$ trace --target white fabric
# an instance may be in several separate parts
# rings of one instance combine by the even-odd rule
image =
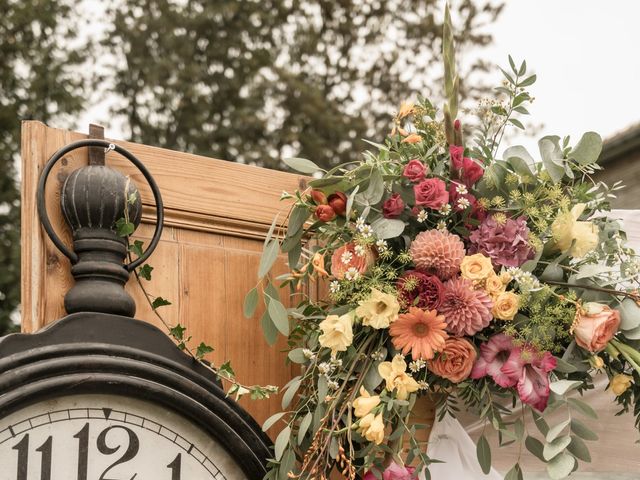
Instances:
[[[500,480],[504,478],[492,468],[488,475],[484,475],[477,460],[475,444],[458,421],[447,414],[442,421],[436,422],[431,432],[427,450],[427,455],[432,459],[446,462],[430,464],[429,469],[432,479],[471,480]]]

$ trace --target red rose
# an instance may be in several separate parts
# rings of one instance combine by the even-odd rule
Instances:
[[[327,204],[327,198],[325,194],[322,191],[318,190],[312,189],[310,193],[311,197],[313,200],[317,205],[322,205]]]
[[[484,173],[483,169],[477,162],[470,158],[463,158],[462,171],[461,178],[467,187],[471,187],[473,185],[479,180],[481,179]]]
[[[341,192],[336,192],[328,196],[328,203],[332,208],[337,215],[344,216],[346,211],[347,198],[345,194]]]
[[[422,205],[437,210],[449,202],[449,193],[447,192],[446,185],[443,181],[437,178],[431,178],[422,181],[418,184],[414,186],[414,190],[416,201],[416,205]]]
[[[425,165],[417,159],[412,159],[405,167],[402,175],[406,178],[413,182],[418,182],[423,179],[427,169]]]
[[[316,207],[315,214],[316,218],[323,222],[329,222],[335,218],[336,214],[332,207],[328,205],[319,205]]]
[[[399,216],[403,212],[404,208],[404,203],[401,197],[398,193],[394,193],[383,203],[383,216],[386,218],[395,218]]]
[[[449,148],[451,160],[451,165],[452,169],[457,170],[461,169],[463,166],[463,161],[464,147],[460,146],[452,145]]]

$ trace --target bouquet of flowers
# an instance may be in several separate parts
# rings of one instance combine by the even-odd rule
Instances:
[[[430,459],[417,432],[426,426],[410,421],[417,397],[427,395],[437,404],[439,417],[469,410],[499,431],[501,443],[518,442],[546,463],[551,478],[566,478],[581,460],[590,460],[586,442],[597,438],[580,418],[597,416],[580,395],[594,386],[594,377],[599,371],[609,378],[608,388],[624,411],[631,409],[640,425],[640,314],[638,288],[639,265],[634,252],[625,246],[620,223],[606,215],[614,187],[592,180],[602,145],[600,136],[589,131],[573,147],[568,137],[546,136],[539,141],[539,157],[528,153],[522,146],[512,146],[496,159],[505,128],[524,128],[517,115],[526,115],[531,96],[526,90],[536,79],[510,58],[497,99],[480,102],[477,119],[464,130],[458,116],[457,84],[450,19],[447,10],[444,37],[446,103],[441,114],[427,99],[401,104],[388,137],[359,161],[324,171],[307,159],[287,159],[290,166],[315,178],[294,194],[283,193],[283,198],[294,200],[286,231],[270,231],[260,267],[260,284],[248,294],[245,306],[251,316],[261,289],[267,309],[261,321],[268,339],[274,342],[279,330],[288,337],[290,361],[301,365],[300,373],[284,387],[283,411],[269,418],[263,428],[281,425],[268,478],[328,478],[333,469],[348,478],[408,479],[423,471],[428,480]],[[489,443],[483,434],[476,444],[482,470],[488,473],[492,458]],[[280,250],[288,255],[289,273],[273,279],[268,273]],[[549,425],[543,415],[564,405],[567,421]],[[292,296],[295,308],[284,308],[276,282]],[[525,432],[525,415],[532,415],[539,432]],[[517,463],[505,478],[523,478]],[[504,419],[516,409],[522,412],[516,421]],[[471,140],[463,141],[463,131],[474,130]]]

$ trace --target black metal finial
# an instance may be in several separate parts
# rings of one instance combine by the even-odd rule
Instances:
[[[99,312],[134,317],[136,304],[124,288],[129,278],[129,272],[146,261],[158,244],[163,226],[163,205],[158,187],[148,171],[136,157],[122,147],[100,139],[86,139],[67,145],[54,154],[45,166],[39,181],[37,193],[37,204],[39,216],[45,230],[58,249],[69,258],[72,264],[71,272],[76,282],[65,296],[64,302],[67,313],[86,312]],[[151,187],[156,204],[157,222],[153,238],[143,256],[128,265],[124,264],[127,254],[127,242],[115,232],[115,223],[124,217],[137,228],[141,220],[142,206],[137,187],[128,177],[104,165],[104,149],[113,150],[131,161],[141,172]],[[55,232],[47,216],[45,201],[45,187],[47,178],[56,162],[72,151],[83,147],[91,147],[90,164],[71,173],[66,180],[61,190],[61,206],[63,214],[73,233],[73,251],[69,250]],[[95,147],[102,147],[102,152]]]

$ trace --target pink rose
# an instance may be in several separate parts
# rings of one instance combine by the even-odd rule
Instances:
[[[449,202],[449,194],[446,188],[446,184],[441,180],[437,178],[431,178],[422,181],[416,185],[414,185],[414,190],[416,201],[416,205],[422,205],[437,210]]]
[[[394,193],[383,203],[383,216],[386,218],[395,218],[401,215],[404,209],[404,203],[399,193]]]
[[[405,167],[402,175],[406,178],[413,182],[418,182],[423,179],[427,171],[427,167],[423,163],[416,159],[412,159]]]
[[[451,165],[453,170],[459,170],[463,167],[463,163],[464,147],[462,146],[451,145],[449,148],[451,160]]]
[[[463,157],[461,178],[467,187],[470,187],[483,177],[484,171],[482,167],[474,160],[470,158],[465,157],[464,159]]]
[[[413,480],[415,468],[409,466],[405,467],[401,466],[394,462],[390,462],[392,463],[387,467],[383,473],[383,480]]]
[[[594,302],[590,302],[585,304],[578,312],[573,329],[573,333],[577,344],[592,353],[598,352],[604,349],[608,343],[617,332],[620,324],[620,316],[618,311],[610,308],[609,306],[600,304]]]

